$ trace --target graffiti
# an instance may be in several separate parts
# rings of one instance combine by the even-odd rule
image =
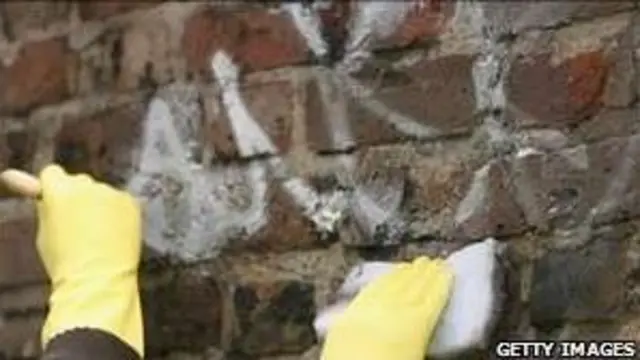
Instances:
[[[195,140],[207,124],[194,123],[201,117],[196,86],[175,84],[159,92],[149,107],[139,159],[139,170],[129,183],[130,190],[143,198],[148,222],[146,238],[150,246],[160,252],[173,254],[185,260],[214,256],[231,241],[257,233],[269,223],[267,191],[274,182],[293,200],[302,214],[312,222],[320,234],[336,233],[345,218],[350,217],[367,238],[379,238],[381,242],[397,243],[407,231],[409,221],[401,209],[405,185],[403,176],[393,176],[386,181],[356,180],[357,159],[346,150],[335,156],[340,170],[335,173],[344,187],[320,193],[301,176],[297,176],[280,155],[277,147],[248,108],[239,85],[238,67],[223,50],[211,57],[211,68],[220,92],[221,111],[225,112],[240,156],[254,159],[246,164],[228,165],[209,165],[215,156],[210,149],[199,149]],[[307,73],[318,86],[318,96],[326,114],[324,119],[333,150],[354,149],[356,142],[344,97],[350,98],[376,117],[362,121],[383,121],[399,132],[419,140],[429,140],[442,136],[442,131],[428,119],[417,119],[376,99],[373,89],[351,75],[371,58],[377,42],[389,37],[414,9],[423,2],[360,2],[352,16],[343,56],[332,66],[310,68]],[[507,102],[504,86],[508,51],[489,29],[479,4],[458,1],[452,17],[438,25],[443,36],[467,32],[478,56],[473,64],[472,75],[476,112],[483,115],[481,128],[495,156],[509,155],[516,167],[534,157],[544,156],[539,144],[531,145],[504,126],[494,110],[516,106]],[[330,47],[323,35],[319,11],[325,3],[315,1],[313,7],[293,2],[282,5],[282,11],[288,14],[317,57],[327,56]],[[496,163],[489,163],[476,170],[454,216],[456,223],[473,222],[491,195],[491,167]],[[610,208],[619,202],[625,191],[634,165],[629,154],[619,169],[620,175],[611,184],[599,208]],[[517,203],[521,205],[535,202],[534,185],[516,188]],[[535,211],[527,211],[527,222],[536,224]],[[413,60],[406,56],[392,65],[400,67]],[[590,229],[594,215],[584,220]],[[271,156],[254,158],[265,153]]]
[[[144,202],[147,230],[146,238],[152,248],[162,253],[170,253],[186,260],[215,255],[231,239],[256,233],[268,222],[265,196],[268,185],[268,173],[287,174],[292,173],[277,154],[278,150],[245,105],[238,84],[238,69],[225,52],[218,52],[212,57],[211,66],[221,92],[222,105],[230,120],[233,135],[241,156],[250,157],[260,154],[271,154],[270,159],[253,161],[246,165],[207,168],[194,159],[193,142],[201,128],[191,120],[199,117],[195,88],[175,85],[158,94],[149,106],[139,159],[139,170],[129,181],[129,190],[140,195]],[[350,190],[336,190],[320,194],[302,178],[289,175],[279,175],[280,185],[322,234],[335,232],[342,219],[349,213],[368,236],[374,236],[383,227],[386,238],[395,241],[401,236],[406,225],[398,211],[404,190],[402,180],[396,180],[392,187],[373,183],[357,184],[350,174],[355,170],[355,159],[350,155],[342,155],[340,159],[343,170],[339,175],[342,181],[350,185]],[[318,69],[312,73],[319,85],[321,99],[327,110],[331,140],[337,148],[348,148],[354,145],[344,103],[333,101],[336,89],[349,89],[348,94],[355,97],[376,114],[381,115],[400,130],[419,136],[434,136],[437,132],[367,96],[367,88],[345,75],[365,58],[376,37],[388,36],[408,10],[405,4],[377,2],[365,6],[356,18],[347,54],[335,69]],[[321,25],[317,12],[300,4],[284,4],[283,9],[290,14],[313,51],[322,56],[328,47],[321,35]]]

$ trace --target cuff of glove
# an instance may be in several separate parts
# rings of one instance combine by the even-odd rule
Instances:
[[[100,330],[113,335],[131,347],[143,358],[144,354],[144,348],[141,307],[136,276],[128,277],[98,278],[92,277],[84,281],[68,281],[54,287],[49,303],[50,309],[42,333],[42,344],[44,348],[55,337],[71,330],[83,328]]]

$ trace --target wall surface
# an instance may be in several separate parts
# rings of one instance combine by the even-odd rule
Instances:
[[[52,160],[136,193],[145,204],[147,253],[142,273],[149,353],[153,359],[316,359],[318,346],[311,324],[317,308],[326,304],[349,267],[363,259],[408,259],[420,254],[441,255],[491,235],[506,243],[506,302],[494,339],[640,339],[640,78],[640,8],[635,1],[466,2],[410,1],[369,2],[313,1],[303,4],[235,1],[185,2],[4,2],[0,8],[0,169],[9,166],[36,172]],[[0,348],[9,359],[37,356],[39,327],[45,312],[48,286],[34,248],[33,205],[2,191],[0,201]]]

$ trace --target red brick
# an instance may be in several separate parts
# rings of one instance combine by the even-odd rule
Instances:
[[[189,69],[197,73],[209,73],[211,57],[219,50],[225,50],[246,70],[250,71],[267,69],[296,64],[306,61],[310,56],[305,42],[290,19],[284,15],[280,15],[269,13],[263,10],[253,10],[247,11],[208,9],[193,15],[186,20],[182,43]]]
[[[128,177],[133,168],[132,152],[141,135],[145,109],[144,103],[134,102],[122,106],[74,119],[67,119],[56,138],[55,161],[61,164],[67,171],[88,173],[100,180],[116,185],[121,185]]]
[[[267,212],[267,224],[256,233],[252,235],[241,245],[234,249],[238,251],[247,250],[258,252],[283,252],[302,249],[310,249],[316,247],[321,243],[321,239],[319,235],[314,229],[313,223],[306,217],[305,217],[300,209],[294,202],[290,195],[283,190],[279,183],[275,182],[271,182],[266,194]]]
[[[405,47],[417,43],[421,43],[437,37],[443,33],[454,15],[456,5],[454,1],[432,0],[418,0],[404,21],[390,38],[385,41],[381,47]]]
[[[387,72],[376,72],[359,74],[358,79],[373,92],[368,100],[378,101],[392,112],[402,115],[421,125],[435,129],[431,137],[468,133],[474,125],[475,105],[473,82],[471,71],[474,57],[466,55],[457,55],[438,59],[424,59],[401,73]],[[353,138],[357,146],[374,145],[401,141],[417,135],[412,133],[403,133],[384,117],[376,114],[366,108],[361,100],[351,98],[346,89],[335,89],[338,99],[329,101],[335,103],[343,100],[347,102],[348,122]],[[327,151],[336,150],[330,141],[331,135],[329,113],[324,107],[318,90],[313,83],[307,87],[306,115],[307,119],[307,140],[314,151]]]
[[[158,2],[150,1],[135,1],[113,0],[109,1],[94,1],[80,2],[78,3],[79,13],[82,20],[87,21],[104,19],[108,17],[121,14],[138,9],[153,6]]]
[[[15,114],[30,110],[36,106],[59,102],[69,96],[68,81],[68,69],[67,64],[71,55],[66,51],[64,42],[60,39],[53,39],[40,42],[27,44],[12,64],[7,67],[0,67],[0,112]]]
[[[288,81],[264,82],[249,82],[241,91],[242,97],[250,113],[276,147],[279,153],[287,153],[291,146],[293,125],[294,123],[293,104],[294,90]],[[225,161],[241,156],[237,146],[229,118],[222,104],[219,102],[214,105],[207,105],[207,114],[209,127],[208,134],[208,142],[214,148],[218,160]],[[211,96],[206,102],[217,102],[220,98]]]
[[[595,51],[578,55],[565,61],[557,66],[552,65],[550,56],[543,54],[534,56],[528,59],[520,59],[515,62],[507,80],[508,113],[518,125],[551,125],[560,126],[576,124],[592,116],[601,108],[606,80],[608,75],[609,63],[601,51]]]
[[[4,21],[6,22],[4,26],[5,32],[9,39],[19,39],[24,37],[29,30],[45,30],[50,26],[56,24],[68,24],[70,14],[71,6],[70,2],[32,1],[27,2],[4,2],[0,4],[0,13],[4,14]]]
[[[36,238],[36,223],[34,218],[27,218],[16,220],[7,220],[0,223],[0,253],[2,258],[0,261],[0,286],[13,286],[27,283],[42,282],[46,281],[47,277],[35,246]]]

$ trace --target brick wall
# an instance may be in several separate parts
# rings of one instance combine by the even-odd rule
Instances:
[[[640,167],[636,160],[640,155],[640,11],[634,1],[485,2],[467,5],[433,1],[359,4],[326,2],[307,8],[297,4],[222,2],[218,4],[145,2],[30,2],[0,3],[0,167],[15,167],[35,172],[53,160],[139,194],[148,220],[143,283],[150,358],[192,359],[317,359],[317,345],[310,323],[318,307],[324,305],[348,268],[361,259],[406,259],[419,254],[445,254],[469,242],[493,235],[507,244],[507,300],[495,338],[639,338],[640,320]],[[0,349],[10,358],[34,357],[48,289],[34,247],[33,206],[2,191],[0,195]]]

